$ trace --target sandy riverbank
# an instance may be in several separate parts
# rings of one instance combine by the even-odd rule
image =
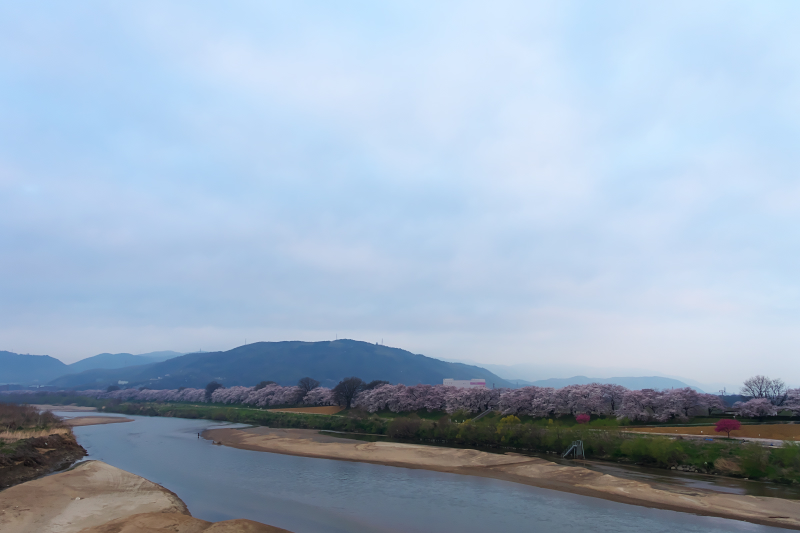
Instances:
[[[39,404],[34,406],[40,411],[46,411],[77,412],[95,412],[98,410],[94,407],[90,407],[73,405],[65,405],[61,406],[59,405]]]
[[[0,492],[0,530],[4,533],[130,533],[142,531],[152,532],[193,533],[289,533],[285,530],[247,520],[235,520],[213,523],[193,518],[177,495],[150,481],[99,461],[88,461],[80,464],[71,470],[18,485]]]
[[[575,466],[563,466],[541,459],[508,453],[503,455],[471,450],[387,442],[368,442],[341,439],[319,434],[316,430],[252,428],[243,430],[231,429],[213,429],[204,431],[203,436],[221,444],[242,449],[311,457],[372,463],[398,467],[425,469],[458,474],[482,476],[630,504],[689,513],[735,519],[766,525],[800,530],[800,501],[728,494],[694,489],[654,487],[643,482],[619,478]]]
[[[101,416],[86,416],[84,417],[79,417],[63,419],[63,424],[67,426],[73,427],[106,424],[130,422],[135,420],[123,417]]]

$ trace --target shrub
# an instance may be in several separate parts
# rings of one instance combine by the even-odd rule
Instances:
[[[756,479],[766,476],[768,467],[770,454],[769,450],[765,449],[759,444],[754,442],[750,442],[741,447],[741,467],[743,474],[747,477]]]
[[[387,434],[389,437],[403,439],[409,439],[414,438],[421,425],[421,420],[417,418],[400,417],[393,420],[389,424],[387,430]]]

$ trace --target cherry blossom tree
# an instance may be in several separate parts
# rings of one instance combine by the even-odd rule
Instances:
[[[303,403],[312,406],[324,406],[335,405],[336,401],[332,389],[322,387],[318,387],[309,392],[303,399]]]
[[[498,405],[502,412],[507,415],[526,415],[534,417],[542,417],[553,416],[557,408],[555,394],[555,389],[548,387],[541,387],[532,386],[515,389],[506,390],[501,394]]]
[[[737,430],[741,428],[741,424],[738,420],[728,419],[721,419],[716,423],[715,428],[715,432],[725,432],[730,439],[730,432]]]
[[[747,417],[758,417],[775,416],[777,413],[777,409],[768,398],[756,398],[743,403],[741,402],[736,402],[733,407],[738,410],[741,415]]]
[[[633,421],[645,421],[655,417],[657,405],[660,394],[652,389],[641,389],[643,390],[629,391],[624,395],[620,408],[617,412],[618,417],[626,417]]]
[[[783,407],[791,411],[794,416],[800,415],[800,388],[787,390],[787,397]]]

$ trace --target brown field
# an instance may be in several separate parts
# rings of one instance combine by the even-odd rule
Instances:
[[[732,438],[757,438],[779,440],[790,440],[795,441],[800,440],[800,424],[771,424],[767,425],[743,425],[741,429],[730,432]],[[695,426],[693,427],[669,427],[629,429],[625,431],[631,432],[665,434],[688,435],[706,436],[711,437],[727,437],[725,432],[716,433],[713,426]]]
[[[280,412],[304,413],[307,414],[318,414],[331,415],[336,414],[343,410],[343,407],[337,406],[322,406],[318,407],[289,408],[281,409],[272,409],[269,411]]]

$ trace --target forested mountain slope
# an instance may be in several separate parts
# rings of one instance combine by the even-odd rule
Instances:
[[[485,378],[488,386],[506,387],[510,384],[487,370],[476,366],[446,362],[400,349],[353,340],[338,340],[318,342],[260,342],[246,345],[224,352],[197,353],[180,356],[161,363],[139,367],[99,371],[90,371],[62,377],[51,383],[60,387],[102,388],[119,380],[127,381],[129,386],[134,385],[152,388],[202,387],[214,379],[225,386],[242,385],[251,386],[263,380],[271,380],[283,385],[295,384],[302,377],[309,376],[330,387],[346,376],[357,376],[368,381],[378,379],[410,385],[422,384],[441,384],[444,378],[466,379]]]

